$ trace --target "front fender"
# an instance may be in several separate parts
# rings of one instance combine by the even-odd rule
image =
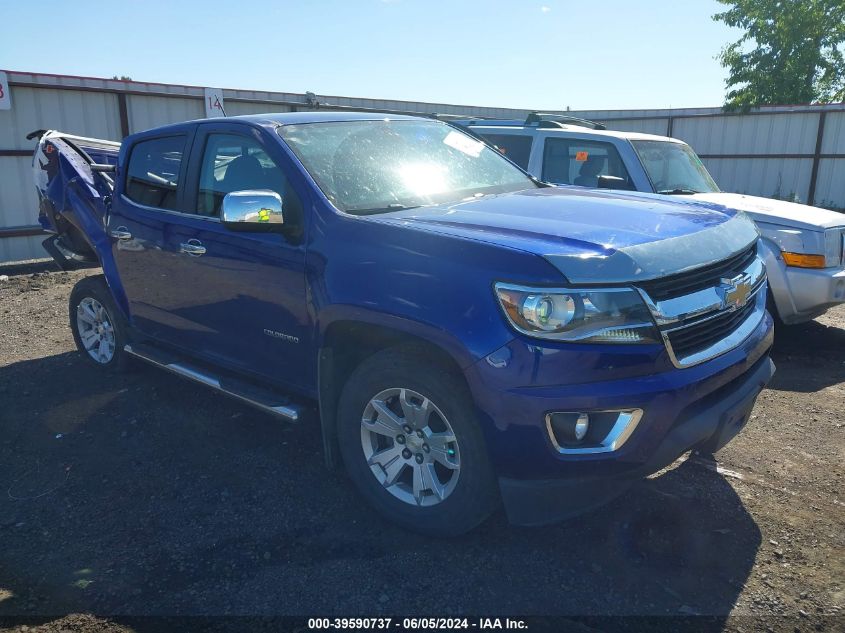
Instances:
[[[438,347],[450,356],[461,369],[465,369],[477,360],[472,352],[460,338],[453,333],[429,323],[411,319],[406,316],[385,313],[371,308],[351,305],[330,305],[322,311],[318,324],[318,348],[324,347],[327,331],[336,323],[355,323],[384,329],[426,341]]]
[[[325,224],[325,234],[319,234],[309,251],[309,282],[319,343],[330,324],[341,320],[358,321],[389,328],[432,342],[447,351],[459,366],[465,368],[510,341],[514,335],[503,315],[492,287],[497,280],[527,284],[550,285],[562,282],[562,274],[541,257],[515,249],[358,217],[336,216]]]

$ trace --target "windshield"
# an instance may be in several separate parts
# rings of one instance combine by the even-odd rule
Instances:
[[[645,140],[634,140],[632,143],[657,193],[668,194],[685,194],[711,192],[718,192],[719,189],[700,159],[688,145],[674,142]]]
[[[423,120],[366,120],[285,125],[280,128],[280,134],[331,202],[345,212],[356,214],[377,213],[425,205],[449,203],[483,195],[531,189],[538,186],[528,176],[483,143],[443,123]]]

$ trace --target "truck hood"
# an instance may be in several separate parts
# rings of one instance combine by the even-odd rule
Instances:
[[[771,224],[776,224],[796,228],[815,230],[821,230],[832,227],[845,226],[845,215],[834,211],[812,206],[768,198],[733,193],[719,192],[693,194],[692,199],[725,205],[746,212],[753,220]]]
[[[556,266],[572,283],[613,283],[646,280],[680,272],[724,259],[746,248],[757,239],[757,229],[745,216],[718,204],[677,200],[650,194],[577,190],[565,188],[546,188],[483,198],[446,205],[404,210],[367,218],[376,221],[491,243],[540,255]]]

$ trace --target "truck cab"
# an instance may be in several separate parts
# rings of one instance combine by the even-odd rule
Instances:
[[[321,111],[184,122],[131,135],[118,146],[55,132],[41,134],[33,165],[48,249],[62,266],[94,265],[103,271],[78,282],[69,299],[69,323],[80,353],[101,372],[118,371],[137,359],[237,398],[287,423],[310,424],[321,436],[328,466],[343,463],[355,488],[378,512],[407,528],[435,535],[456,535],[474,528],[503,503],[511,521],[529,526],[559,520],[599,505],[692,449],[715,452],[743,429],[758,394],[771,377],[772,321],[766,311],[766,275],[753,222],[725,206],[618,192],[552,187],[527,174],[486,144],[444,122],[407,116]]]

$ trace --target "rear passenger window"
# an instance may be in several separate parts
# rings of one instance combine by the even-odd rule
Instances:
[[[143,205],[168,209],[176,209],[177,190],[182,159],[186,140],[186,136],[173,136],[153,139],[137,143],[132,149],[129,161],[126,185],[126,195],[130,200]]]
[[[598,177],[602,175],[613,176],[625,179],[630,184],[629,176],[615,147],[609,143],[563,138],[547,138],[545,142],[543,162],[542,180],[552,183],[590,187],[594,188],[598,186]]]
[[[499,148],[506,157],[527,171],[533,139],[531,136],[519,135],[510,135],[484,134],[483,136],[486,140]]]

